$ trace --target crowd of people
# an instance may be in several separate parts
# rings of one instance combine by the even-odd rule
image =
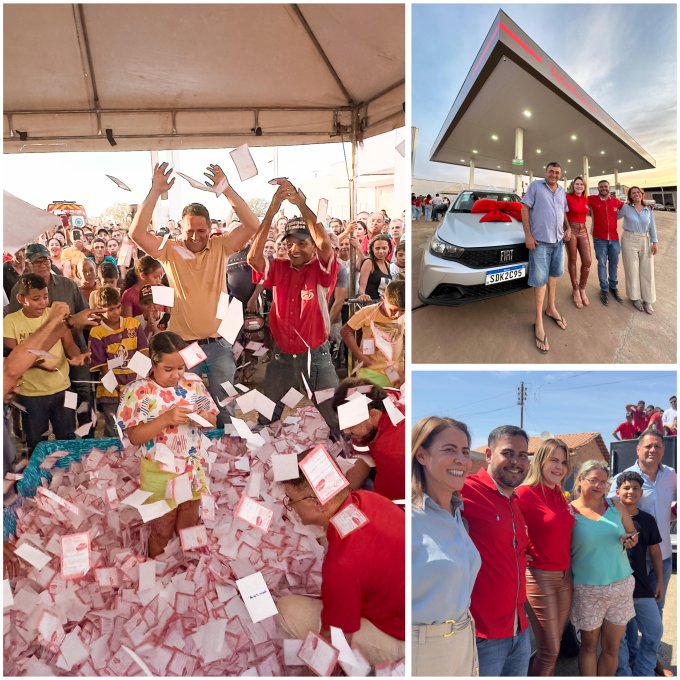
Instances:
[[[332,218],[320,223],[301,192],[286,179],[273,180],[276,189],[263,219],[257,217],[215,164],[206,173],[213,186],[221,184],[235,216],[225,225],[211,219],[206,207],[196,202],[185,207],[179,221],[157,231],[151,221],[158,199],[173,187],[172,170],[164,163],[154,168],[150,191],[137,210],[129,230],[55,228],[5,259],[4,277],[5,402],[21,412],[21,423],[4,442],[4,473],[11,472],[18,459],[12,442],[25,438],[28,456],[50,433],[59,439],[94,436],[98,415],[104,422],[104,435],[119,438],[140,460],[139,490],[147,492],[146,505],[166,501],[169,511],[151,521],[146,552],[152,558],[163,553],[171,538],[200,523],[200,507],[209,482],[205,464],[205,429],[239,426],[246,414],[236,410],[234,384],[249,383],[272,410],[259,408],[259,422],[251,434],[280,420],[305,394],[329,427],[328,444],[342,444],[335,461],[348,483],[324,503],[309,493],[311,482],[302,475],[285,483],[288,506],[305,523],[325,528],[329,544],[324,564],[321,600],[303,611],[299,602],[280,608],[282,626],[304,637],[300,627],[329,636],[331,625],[342,629],[350,641],[353,633],[370,664],[402,660],[405,635],[404,512],[394,501],[404,501],[405,439],[402,388],[404,381],[405,248],[402,219],[389,219],[385,212],[359,213],[354,221]],[[371,525],[351,541],[337,531],[334,516],[343,514],[354,508]],[[375,552],[375,566],[347,579],[346,567],[361,554],[363,559]],[[346,419],[342,409],[358,396],[366,415]],[[281,207],[288,201],[299,216],[286,219]],[[7,569],[18,564],[6,542]],[[235,373],[260,361],[263,371]],[[381,577],[388,567],[395,577],[387,582]]]
[[[619,424],[612,434],[619,441],[635,439],[644,431],[653,429],[663,436],[677,436],[677,399],[675,395],[669,398],[669,407],[665,409],[651,404],[646,405],[643,399],[634,404],[627,404],[625,408],[626,412],[625,420]]]
[[[433,416],[420,420],[412,430],[412,547],[413,674],[419,676],[505,676],[554,675],[563,633],[568,620],[581,632],[578,665],[580,676],[672,675],[657,657],[663,629],[662,616],[672,565],[670,534],[677,479],[676,470],[663,464],[664,442],[659,430],[647,429],[638,435],[636,463],[612,478],[605,460],[587,460],[574,473],[573,501],[567,501],[564,484],[572,473],[568,446],[558,438],[546,439],[530,457],[527,432],[516,426],[499,426],[489,433],[485,465],[472,475],[471,436],[466,424],[453,419]],[[537,653],[532,656],[529,628],[533,631]]]
[[[442,197],[437,192],[433,198],[430,193],[425,196],[412,193],[411,197],[412,215],[412,220],[439,221],[441,216],[444,215],[450,206],[450,199],[446,196]]]

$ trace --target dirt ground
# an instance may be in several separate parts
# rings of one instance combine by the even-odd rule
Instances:
[[[625,296],[625,281],[622,262],[619,262],[619,288],[625,301],[621,304],[611,298],[607,308],[600,303],[596,261],[594,255],[586,290],[590,300],[590,306],[578,309],[573,304],[569,277],[566,271],[557,286],[557,307],[567,321],[568,329],[562,332],[553,322],[545,322],[551,351],[544,355],[538,352],[533,342],[533,293],[531,289],[489,300],[453,307],[423,305],[418,298],[417,293],[422,254],[436,226],[434,222],[416,221],[412,223],[412,358],[414,364],[509,363],[551,364],[556,363],[676,363],[677,337],[677,215],[671,212],[655,212],[660,251],[655,255],[655,270],[657,299],[653,316],[637,311]]]

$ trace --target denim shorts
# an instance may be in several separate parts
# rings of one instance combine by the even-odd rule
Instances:
[[[549,277],[561,277],[564,271],[564,248],[562,239],[555,243],[537,242],[537,247],[533,250],[529,250],[528,275],[528,285],[531,287],[541,287],[546,285]]]

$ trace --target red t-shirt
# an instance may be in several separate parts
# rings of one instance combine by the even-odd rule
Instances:
[[[559,486],[552,488],[542,485],[531,486],[523,485],[516,489],[522,514],[527,524],[530,542],[528,552],[534,558],[528,565],[535,568],[552,571],[563,571],[569,569],[571,560],[571,535],[575,520]]]
[[[299,354],[307,352],[307,345],[314,350],[328,340],[330,328],[330,318],[327,300],[329,290],[335,286],[339,264],[334,254],[327,264],[323,264],[316,256],[300,269],[293,268],[288,260],[271,259],[262,285],[273,290],[273,302],[269,317],[270,330],[278,347],[286,354]],[[254,274],[253,280],[257,282],[257,278]]]
[[[476,625],[477,636],[489,639],[509,638],[515,636],[514,621],[518,617],[520,630],[524,631],[528,624],[524,609],[526,598],[526,551],[529,541],[527,526],[519,506],[518,498],[515,493],[509,498],[501,493],[485,469],[481,469],[467,479],[462,492],[464,503],[463,514],[468,523],[470,536],[481,556],[482,563],[472,592],[470,609]]]
[[[405,499],[405,419],[396,426],[393,425],[389,416],[386,412],[381,415],[378,425],[376,436],[370,444],[370,455],[374,458],[376,465],[376,474],[374,491],[391,500]]]
[[[633,416],[633,424],[637,433],[641,433],[647,429],[648,419],[644,412],[636,410],[635,408],[632,412]]]
[[[593,237],[606,240],[619,240],[617,228],[618,210],[625,203],[614,197],[610,197],[604,201],[600,199],[599,195],[594,196],[588,196],[588,206],[592,208],[593,216]]]
[[[628,423],[628,421],[625,421],[616,428],[614,432],[618,432],[623,440],[635,439],[637,431],[636,426],[632,423]]]
[[[654,429],[661,433],[663,433],[662,417],[662,413],[656,412],[651,415],[648,421],[646,429]]]
[[[328,549],[322,567],[321,595],[323,606],[321,616],[322,628],[340,627],[347,636],[359,631],[361,618],[365,618],[385,633],[400,640],[405,640],[405,514],[400,508],[378,494],[367,491],[350,492],[341,509],[352,503],[369,519],[367,523],[342,538],[331,523],[327,529]]]
[[[574,194],[566,193],[567,204],[569,209],[567,213],[567,221],[581,224],[585,223],[588,210],[588,200],[585,195],[577,196]]]

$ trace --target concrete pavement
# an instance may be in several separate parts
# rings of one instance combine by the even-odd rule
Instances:
[[[637,311],[625,296],[625,281],[622,262],[619,263],[619,288],[624,299],[623,305],[611,299],[607,308],[600,303],[595,255],[586,288],[591,304],[578,310],[571,300],[571,287],[565,264],[565,275],[558,281],[557,306],[567,321],[568,331],[562,331],[548,319],[545,326],[551,350],[544,356],[536,350],[533,338],[533,293],[530,289],[490,300],[463,305],[459,307],[423,306],[417,296],[418,280],[422,254],[436,226],[433,222],[416,221],[412,223],[412,357],[414,363],[524,363],[543,364],[566,363],[676,363],[677,335],[677,215],[670,212],[655,212],[660,247],[655,259],[657,301],[653,316]]]

